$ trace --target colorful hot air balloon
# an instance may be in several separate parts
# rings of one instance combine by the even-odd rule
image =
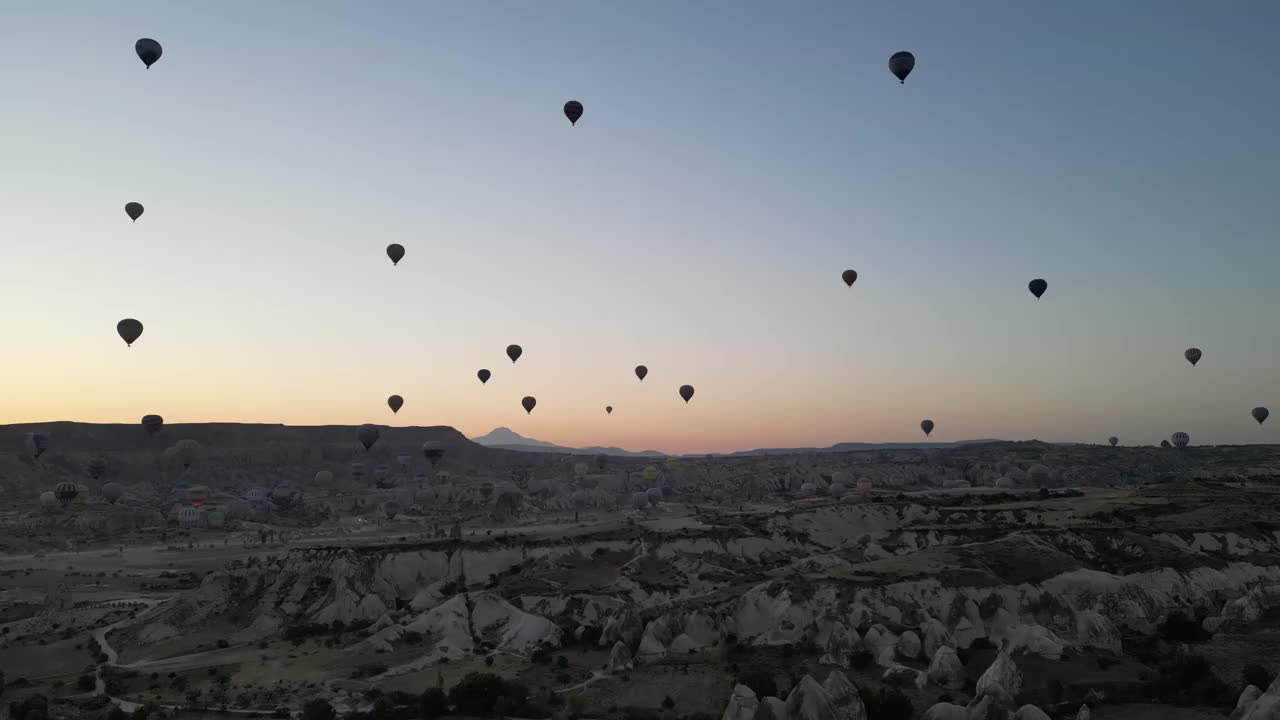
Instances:
[[[613,406],[606,406],[605,409],[607,414],[611,414],[613,410]]]
[[[477,372],[477,376],[483,385],[491,378],[491,372],[487,369],[481,369]]]
[[[648,373],[648,368],[644,365],[639,365],[634,370],[635,374],[642,383]]]
[[[105,472],[107,465],[106,459],[100,456],[94,456],[86,463],[85,470],[87,477],[95,481],[99,480]]]
[[[928,437],[930,435],[935,426],[934,422],[930,419],[921,420],[920,427]]]
[[[398,265],[398,262],[405,256],[405,250],[403,246],[393,242],[386,247],[386,254],[392,261],[394,266]]]
[[[126,343],[129,346],[140,337],[143,331],[143,325],[135,319],[127,318],[118,322],[117,327],[117,331],[119,335]]]
[[[565,103],[563,108],[565,116],[571,121],[571,124],[576,126],[576,122],[582,117],[584,110],[583,105],[578,101],[572,100]]]
[[[685,384],[681,386],[678,392],[685,402],[688,403],[695,393],[693,386]]]
[[[357,438],[367,452],[374,444],[378,441],[380,434],[379,428],[371,424],[364,424],[359,427],[357,431]]]
[[[905,51],[900,51],[893,54],[889,60],[888,66],[892,74],[903,84],[908,76],[913,70],[915,63],[915,57],[911,52]]]
[[[164,421],[162,416],[153,414],[147,414],[141,420],[141,424],[144,430],[149,436],[153,437],[158,434],[164,425]]]
[[[856,271],[851,269],[848,269],[842,272],[842,279],[849,288],[856,282],[858,275]]]
[[[1188,434],[1184,432],[1175,432],[1171,437],[1173,445],[1178,448],[1185,448],[1189,443],[1190,438]]]
[[[204,506],[209,498],[210,492],[208,487],[201,485],[195,485],[187,489],[185,494],[187,502],[194,508],[199,508]]]
[[[135,53],[148,69],[152,65],[159,60],[163,52],[161,45],[155,40],[148,38],[143,38],[136,41],[135,46]]]
[[[1196,347],[1191,347],[1184,352],[1184,356],[1188,362],[1195,367],[1202,357],[1202,350]]]
[[[1109,444],[1113,447],[1117,446],[1118,442],[1118,437],[1114,436],[1108,438]]]
[[[1269,410],[1265,407],[1258,406],[1252,409],[1251,414],[1252,416],[1260,425],[1264,423],[1269,416]]]
[[[521,400],[521,404],[527,413],[531,413],[535,406],[537,401],[534,397],[530,396],[526,396]]]
[[[506,349],[506,354],[514,364],[522,354],[522,349],[519,345],[511,344]]]
[[[392,395],[387,398],[387,403],[393,414],[398,413],[398,410],[403,406],[404,402],[403,398],[398,395]]]
[[[140,203],[134,202],[130,202],[125,205],[125,211],[128,217],[135,222],[144,213],[144,208]]]
[[[1038,299],[1042,296],[1047,289],[1047,283],[1045,280],[1037,278],[1029,282],[1028,287],[1031,293]]]
[[[653,482],[658,477],[658,470],[656,466],[650,465],[644,468],[641,473],[642,479],[646,482]]]

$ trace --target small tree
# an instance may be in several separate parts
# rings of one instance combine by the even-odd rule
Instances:
[[[336,712],[330,703],[322,699],[314,699],[307,702],[303,707],[302,716],[303,720],[336,720]]]
[[[438,687],[432,687],[423,692],[420,699],[420,717],[424,720],[434,720],[448,713],[449,705],[448,698],[444,690]]]
[[[1246,686],[1253,685],[1264,691],[1266,690],[1274,679],[1274,674],[1270,673],[1264,666],[1257,664],[1251,664],[1244,667],[1242,671],[1242,678]]]
[[[671,696],[667,695],[663,699],[661,704],[664,709],[668,710],[672,710],[675,706],[675,700]]]

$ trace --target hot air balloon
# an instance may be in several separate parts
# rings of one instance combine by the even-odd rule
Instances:
[[[63,508],[66,508],[79,493],[79,487],[75,483],[67,482],[61,482],[54,486],[53,494]]]
[[[678,392],[687,404],[693,396],[695,391],[692,385],[681,385]]]
[[[117,327],[117,331],[119,335],[126,343],[129,346],[140,337],[143,331],[143,325],[135,319],[127,318],[118,322]]]
[[[144,213],[144,208],[140,203],[134,202],[130,202],[125,205],[125,211],[128,217],[135,222]]]
[[[828,489],[830,495],[835,498],[839,498],[847,494],[848,490],[844,484],[839,482],[833,482]]]
[[[873,486],[873,481],[869,478],[863,477],[858,480],[857,484],[857,488],[860,493],[867,493],[871,491]]]
[[[519,345],[511,344],[506,349],[506,354],[514,364],[522,354],[522,349]]]
[[[584,462],[579,462],[574,465],[573,473],[576,478],[580,478],[586,475],[589,470],[588,464]]]
[[[100,456],[95,456],[86,463],[85,470],[87,477],[95,481],[99,480],[105,472],[107,465],[106,459]]]
[[[530,396],[526,396],[521,400],[521,404],[527,413],[531,413],[536,405],[536,398]]]
[[[642,470],[642,477],[645,482],[653,482],[658,477],[658,470],[655,466],[649,465]]]
[[[161,45],[155,40],[148,38],[143,38],[136,41],[135,46],[135,53],[148,69],[152,65],[159,60],[163,52]]]
[[[935,426],[934,422],[930,419],[921,420],[920,427],[928,437],[930,435]]]
[[[1037,278],[1029,282],[1028,287],[1031,293],[1038,299],[1042,296],[1047,289],[1047,283],[1045,280]]]
[[[180,466],[185,470],[189,469],[192,464],[197,460],[200,452],[200,446],[196,441],[189,439],[183,439],[174,444],[170,449],[173,457]]]
[[[1191,347],[1184,352],[1184,356],[1191,365],[1196,366],[1202,356],[1202,352],[1201,349],[1195,347]]]
[[[575,125],[582,115],[584,110],[583,105],[578,101],[572,100],[565,103],[563,110],[566,117],[571,121],[571,125]]]
[[[642,510],[648,507],[649,501],[648,495],[644,492],[635,492],[631,498],[631,503],[634,508],[638,510]]]
[[[1179,448],[1185,448],[1189,443],[1190,438],[1187,433],[1179,431],[1174,433],[1171,437],[1173,445]]]
[[[842,272],[842,278],[846,285],[850,287],[856,282],[858,275],[856,271],[851,269],[848,269]]]
[[[1049,481],[1050,477],[1050,472],[1049,468],[1042,464],[1036,464],[1029,467],[1027,471],[1027,476],[1028,480],[1037,485],[1042,485]]]
[[[654,487],[646,490],[645,493],[649,504],[656,506],[663,500],[663,491],[659,488]]]
[[[383,511],[389,521],[393,519],[401,512],[401,505],[398,501],[390,500],[383,503]]]
[[[73,509],[84,509],[88,507],[91,493],[90,488],[85,484],[81,483],[77,483],[77,494],[72,503]]]
[[[889,60],[888,66],[892,74],[903,84],[908,76],[913,70],[915,63],[914,55],[910,52],[906,51],[900,51],[893,54]]]
[[[643,365],[637,365],[634,371],[639,380],[642,381],[644,380],[648,373],[648,368]]]
[[[149,436],[153,437],[159,433],[163,426],[164,421],[162,416],[153,414],[143,416],[141,423],[144,430]]]
[[[332,472],[328,470],[319,470],[314,477],[314,482],[316,486],[320,487],[329,485],[334,481],[334,476]]]
[[[487,369],[481,369],[477,372],[477,376],[483,385],[491,378],[491,372]]]
[[[187,502],[194,508],[203,507],[209,498],[210,492],[208,487],[201,485],[194,485],[187,490],[185,494]]]
[[[102,487],[102,495],[109,503],[114,504],[123,496],[123,487],[117,483],[109,482]]]
[[[252,488],[246,492],[245,499],[251,503],[261,503],[266,501],[269,496],[266,490],[259,488]]]
[[[665,469],[669,472],[678,472],[681,468],[681,463],[679,459],[674,457],[672,458],[667,458],[664,462]]]
[[[183,527],[190,528],[199,525],[200,511],[195,507],[184,507],[179,510],[177,517],[179,524]]]
[[[800,492],[803,496],[810,498],[816,494],[817,488],[815,484],[811,482],[806,482],[801,485]]]
[[[360,462],[353,462],[350,467],[351,474],[354,479],[359,480],[363,478],[366,475],[367,469],[365,464]]]
[[[489,481],[485,481],[480,484],[479,491],[481,497],[483,501],[487,501],[492,496],[494,489],[493,483]]]
[[[38,459],[47,450],[49,443],[49,438],[47,434],[40,432],[34,432],[32,433],[27,433],[24,437],[26,448],[33,459]]]
[[[403,246],[399,244],[393,243],[386,246],[386,254],[392,261],[394,266],[398,265],[398,262],[405,256],[405,250]]]
[[[613,406],[606,406],[605,409],[607,414],[611,414],[613,410]]]
[[[1265,407],[1258,406],[1252,409],[1251,414],[1252,416],[1260,425],[1264,423],[1269,416],[1269,410]]]
[[[378,441],[380,434],[379,428],[371,424],[364,424],[359,427],[357,433],[357,438],[367,452],[374,444]]]
[[[1117,446],[1118,442],[1118,438],[1116,436],[1112,436],[1108,438],[1109,444],[1113,447]]]
[[[41,508],[47,511],[55,510],[61,506],[54,492],[50,491],[45,491],[40,494],[38,499]]]
[[[379,481],[386,479],[389,474],[389,467],[385,464],[380,463],[374,466],[373,474],[375,479]]]
[[[437,441],[425,441],[421,447],[424,457],[430,464],[434,468],[438,462],[442,459],[445,454],[445,449],[442,443]]]
[[[398,395],[390,395],[387,400],[388,407],[393,411],[393,414],[398,413],[398,411],[403,405],[404,401],[402,397]]]

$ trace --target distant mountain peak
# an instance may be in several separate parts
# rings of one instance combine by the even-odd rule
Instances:
[[[640,451],[636,452],[614,447],[601,447],[579,448],[566,447],[548,442],[525,437],[506,427],[498,427],[484,435],[472,438],[473,442],[487,447],[513,450],[561,452],[575,454],[597,454],[639,457],[660,457],[664,454],[651,450]]]
[[[495,428],[485,435],[472,438],[472,441],[485,446],[493,447],[498,446],[523,445],[545,447],[555,447],[554,444],[525,437],[504,426]]]

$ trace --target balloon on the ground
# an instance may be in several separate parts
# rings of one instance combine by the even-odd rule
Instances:
[[[1189,443],[1190,438],[1188,434],[1184,432],[1175,432],[1171,437],[1173,445],[1178,448],[1185,448]]]
[[[1202,357],[1202,352],[1200,348],[1195,347],[1191,347],[1184,352],[1184,356],[1191,365],[1196,366]]]
[[[483,385],[491,378],[491,372],[487,369],[481,369],[477,372],[477,376]]]
[[[401,505],[398,501],[390,500],[383,503],[383,510],[388,520],[393,519],[401,512]]]
[[[405,250],[403,246],[393,242],[386,247],[386,255],[393,261],[393,266],[398,265],[398,262],[405,256]]]
[[[351,474],[354,479],[359,480],[365,476],[367,472],[367,468],[365,464],[361,462],[353,462],[350,467]]]
[[[1029,282],[1028,287],[1031,293],[1038,299],[1042,296],[1047,289],[1047,283],[1045,280],[1037,278]]]
[[[163,53],[163,49],[159,42],[149,38],[141,38],[135,42],[135,53],[148,69],[152,65],[159,60]]]
[[[685,384],[679,388],[679,394],[687,404],[695,393],[693,386]]]
[[[511,344],[506,349],[506,354],[514,364],[522,354],[522,349],[519,345]]]
[[[850,287],[856,282],[858,275],[856,271],[851,269],[848,269],[842,272],[842,278],[846,285]]]
[[[576,125],[576,122],[582,117],[584,110],[582,103],[575,100],[570,100],[564,104],[563,110],[566,117],[571,121],[571,125]]]
[[[526,396],[522,399],[521,404],[528,414],[532,412],[537,402],[533,396]]]
[[[175,460],[184,470],[189,469],[194,462],[198,459],[201,449],[200,444],[191,439],[183,439],[174,444],[170,449]]]
[[[135,222],[144,213],[144,208],[140,203],[134,202],[130,202],[125,205],[125,211],[128,217]]]
[[[930,419],[921,420],[920,427],[928,437],[930,435],[935,426],[934,422]]]
[[[398,413],[399,409],[403,406],[404,402],[403,398],[398,395],[392,395],[387,398],[387,403],[393,414]]]
[[[888,66],[892,74],[903,84],[908,76],[913,70],[915,63],[915,57],[911,52],[905,51],[900,51],[893,54],[889,60]]]
[[[142,323],[135,319],[127,318],[117,322],[117,331],[119,335],[126,343],[128,347],[139,338],[143,331],[143,327]]]

